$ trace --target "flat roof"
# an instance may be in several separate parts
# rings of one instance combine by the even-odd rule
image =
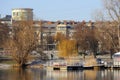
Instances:
[[[34,10],[31,8],[14,8],[11,10]]]
[[[120,55],[120,52],[118,52],[113,55]]]

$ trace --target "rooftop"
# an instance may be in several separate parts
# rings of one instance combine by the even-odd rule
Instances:
[[[11,10],[34,10],[31,8],[14,8]]]

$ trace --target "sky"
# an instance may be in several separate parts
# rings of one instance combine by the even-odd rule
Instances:
[[[101,8],[102,4],[101,6],[101,0],[1,0],[0,3],[1,3],[0,6],[0,11],[1,17],[2,17],[8,14],[9,15],[11,15],[12,9],[15,8],[31,8],[33,9],[34,17],[35,19],[44,20],[56,21],[59,20],[69,20],[80,21],[85,20],[87,21],[92,20],[92,13],[97,9]]]

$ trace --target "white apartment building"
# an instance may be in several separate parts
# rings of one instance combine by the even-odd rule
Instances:
[[[59,33],[63,34],[68,37],[72,39],[73,35],[75,32],[73,25],[69,24],[58,24],[56,27],[56,36],[58,32]]]
[[[21,21],[22,20],[26,21],[33,20],[33,9],[29,8],[16,8],[12,9],[12,20],[15,21]]]
[[[65,35],[67,34],[67,25],[65,24],[59,24],[58,26],[57,24],[56,30],[56,34],[59,33],[61,33]]]

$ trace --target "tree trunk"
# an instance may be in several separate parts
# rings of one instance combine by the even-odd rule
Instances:
[[[20,68],[24,68],[28,65],[21,63],[23,64],[18,64],[18,66],[16,67]]]
[[[85,55],[86,55],[84,50],[83,58],[85,59]]]
[[[112,60],[112,56],[114,52],[114,50],[113,49],[110,49],[110,57]]]
[[[93,54],[94,58],[96,58],[96,51],[94,51]]]
[[[20,61],[16,63],[18,64],[14,67],[22,68],[25,68],[27,66],[24,61],[25,60],[19,60]]]

